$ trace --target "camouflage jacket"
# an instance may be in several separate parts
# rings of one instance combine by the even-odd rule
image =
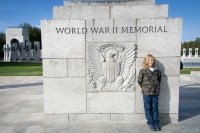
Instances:
[[[161,77],[161,73],[159,69],[155,68],[156,69],[152,72],[148,69],[141,69],[138,76],[138,83],[142,89],[142,94],[149,95],[159,95],[160,87]]]

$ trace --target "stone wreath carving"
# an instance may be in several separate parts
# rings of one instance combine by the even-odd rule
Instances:
[[[120,46],[116,44],[106,44],[101,46],[97,49],[95,48],[91,45],[88,46],[88,81],[93,91],[127,91],[128,89],[133,90],[135,89],[135,68],[130,69],[135,61],[135,53],[136,53],[135,49],[135,45],[129,46],[131,47],[125,48],[124,46]]]

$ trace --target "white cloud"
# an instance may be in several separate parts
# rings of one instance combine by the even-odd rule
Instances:
[[[41,28],[41,26],[39,25],[35,25],[35,27]]]

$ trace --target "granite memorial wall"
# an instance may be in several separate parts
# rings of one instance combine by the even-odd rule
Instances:
[[[143,57],[148,54],[153,54],[156,58],[157,67],[162,71],[162,78],[159,102],[160,118],[163,121],[178,122],[179,92],[180,59],[181,45],[182,23],[182,18],[168,18],[168,4],[156,5],[154,0],[130,0],[132,1],[88,2],[74,2],[64,1],[64,6],[53,6],[53,20],[41,20],[41,25],[43,48],[43,70],[44,104],[44,110],[46,121],[51,122],[146,122],[143,106],[143,101],[140,87],[137,82],[137,77],[141,68]]]

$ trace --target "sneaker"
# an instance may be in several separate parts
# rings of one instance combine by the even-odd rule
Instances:
[[[159,126],[155,126],[155,130],[158,131],[160,131],[160,127]]]
[[[157,131],[160,131],[160,128],[159,127],[154,129]]]
[[[150,125],[147,126],[153,131],[155,131],[155,130],[154,126]]]

